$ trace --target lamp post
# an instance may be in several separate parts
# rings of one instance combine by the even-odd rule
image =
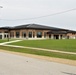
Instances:
[[[7,30],[8,28],[8,42],[10,38],[10,28],[8,26]]]
[[[3,8],[1,5],[0,8]]]
[[[0,6],[0,8],[3,8],[3,6]]]

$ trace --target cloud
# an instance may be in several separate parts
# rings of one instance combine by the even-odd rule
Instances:
[[[2,0],[0,3],[0,5],[4,6],[2,7],[4,8],[0,10],[1,14],[0,12],[1,17],[0,18],[9,19],[19,19],[30,18],[35,17],[42,16],[46,15],[51,14],[65,10],[72,9],[72,8],[76,8],[76,0]],[[50,25],[58,26],[59,28],[59,26],[62,27],[76,29],[76,27],[74,27],[76,23],[75,21],[76,19],[76,11],[71,11],[73,12],[70,12],[63,14],[50,17],[50,16],[48,17],[35,20],[31,20],[27,21],[25,20],[21,21],[23,20],[19,21],[0,21],[0,23],[2,26],[9,25],[9,26],[14,25],[28,23],[36,23]]]

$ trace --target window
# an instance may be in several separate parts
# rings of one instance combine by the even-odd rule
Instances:
[[[16,32],[16,38],[19,38],[20,36],[20,32]]]
[[[37,38],[42,38],[42,32],[37,32]]]
[[[6,38],[6,35],[4,35],[4,38]]]
[[[26,38],[26,32],[22,32],[22,37],[25,38]]]
[[[0,35],[0,39],[2,39],[2,35]]]
[[[32,38],[32,32],[29,32],[29,38]]]

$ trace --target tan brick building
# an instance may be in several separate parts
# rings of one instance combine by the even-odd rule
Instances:
[[[54,27],[46,26],[35,24],[26,24],[28,25],[23,25],[12,27],[1,27],[0,30],[0,39],[4,39],[8,38],[19,39],[17,38],[22,39],[76,39],[76,31],[69,30],[65,29],[56,28]]]

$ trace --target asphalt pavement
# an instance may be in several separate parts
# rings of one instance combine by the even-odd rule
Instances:
[[[57,62],[52,62],[44,60],[33,58],[23,56],[19,55],[13,54],[2,52],[0,52],[0,75],[76,75],[76,66],[72,66],[64,64],[56,63]]]

